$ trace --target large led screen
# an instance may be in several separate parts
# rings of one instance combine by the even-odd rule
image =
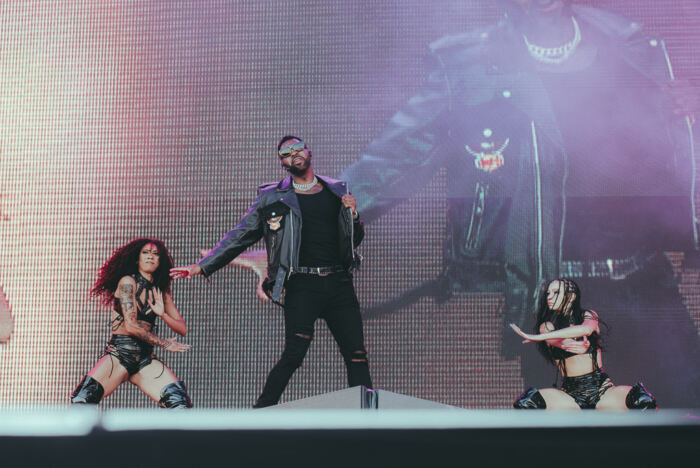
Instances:
[[[12,409],[67,404],[73,388],[101,356],[110,334],[110,312],[88,296],[99,268],[116,248],[136,237],[151,236],[163,239],[178,266],[195,262],[225,234],[249,208],[260,184],[285,178],[276,153],[279,137],[299,134],[312,150],[315,172],[349,181],[367,229],[355,282],[361,308],[374,387],[465,408],[507,408],[528,385],[548,386],[556,379],[556,369],[510,331],[508,323],[532,326],[535,288],[541,281],[565,275],[581,284],[583,306],[597,311],[608,326],[604,339],[605,368],[616,383],[631,385],[642,379],[663,406],[698,407],[700,295],[696,207],[697,125],[692,114],[700,93],[700,4],[695,0],[573,1],[572,40],[560,46],[589,56],[585,64],[535,62],[536,38],[515,37],[507,0],[294,0],[45,2],[20,0],[3,2],[0,31],[0,324],[10,335],[0,347],[0,405]],[[173,298],[189,326],[188,351],[178,355],[157,348],[156,354],[186,383],[196,407],[250,408],[284,346],[283,317],[280,307],[257,299],[255,272],[229,265],[210,277],[174,281]],[[319,320],[310,352],[283,395],[283,402],[341,389],[347,384],[343,361],[325,325]],[[105,408],[155,406],[139,389],[125,383],[101,405]],[[158,333],[172,336],[162,323]]]

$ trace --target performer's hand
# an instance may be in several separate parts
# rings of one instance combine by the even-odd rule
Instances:
[[[561,349],[562,349],[571,353],[576,354],[585,354],[588,350],[590,346],[590,343],[587,336],[584,336],[582,341],[578,341],[572,338],[562,339]]]
[[[523,338],[524,338],[523,344],[524,343],[528,343],[536,341],[542,341],[538,339],[538,335],[533,335],[525,333],[516,325],[513,323],[511,323],[510,326],[515,332],[517,334]]]
[[[668,98],[670,99],[674,114],[681,116],[688,116],[693,123],[700,112],[700,91],[697,87],[693,87],[687,80],[675,80],[669,82],[664,90]]]
[[[353,216],[356,215],[356,200],[354,196],[350,194],[346,194],[342,196],[341,201],[344,207],[346,208],[350,208],[353,215]]]
[[[172,338],[168,338],[164,340],[165,344],[162,346],[164,350],[171,352],[177,352],[175,353],[183,352],[191,348],[189,344],[187,344],[178,342],[174,337]]]
[[[162,316],[164,312],[164,303],[162,293],[158,288],[153,288],[153,298],[149,300],[149,306],[157,316]]]
[[[267,274],[267,254],[265,250],[250,250],[252,251],[247,251],[235,258],[230,264],[252,270],[257,276],[256,294],[259,299],[263,301],[268,301],[270,300],[263,288],[263,282]]]
[[[202,268],[197,264],[192,264],[182,267],[175,267],[170,269],[170,275],[173,279],[188,278],[188,279],[194,276],[202,274]]]

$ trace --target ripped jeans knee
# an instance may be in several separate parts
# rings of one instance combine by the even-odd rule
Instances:
[[[348,375],[348,383],[350,387],[362,385],[368,388],[373,388],[372,382],[370,377],[367,353],[363,348],[349,352],[343,353],[344,360],[346,364]]]
[[[295,369],[301,366],[308,350],[313,337],[311,334],[303,333],[295,333],[291,336],[287,338],[280,362],[289,367]]]

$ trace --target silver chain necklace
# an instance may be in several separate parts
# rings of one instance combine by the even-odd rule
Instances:
[[[305,192],[309,190],[318,183],[317,177],[315,175],[313,179],[311,182],[304,184],[299,184],[293,181],[292,181],[294,189],[303,192]]]
[[[530,54],[534,59],[540,62],[550,64],[560,64],[569,58],[577,48],[581,41],[581,32],[578,23],[572,15],[571,19],[574,27],[574,38],[564,45],[557,47],[543,47],[532,44],[528,41],[527,37],[523,34],[523,38]]]

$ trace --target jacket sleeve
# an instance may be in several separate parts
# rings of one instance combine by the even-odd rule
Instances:
[[[239,221],[236,227],[228,232],[218,243],[211,252],[198,262],[205,276],[209,276],[221,268],[229,263],[247,248],[260,240],[263,234],[263,222],[259,211],[262,196],[260,191],[253,203],[246,213]]]
[[[357,162],[348,167],[338,178],[348,181],[357,199],[357,207],[365,221],[372,221],[402,201],[410,197],[429,182],[441,165],[440,158],[444,157],[445,151],[440,148],[446,141],[447,125],[442,121],[445,117],[449,101],[449,88],[442,63],[436,55],[430,53],[429,58],[431,63],[426,82],[420,90],[406,102],[400,110],[394,114],[378,138],[371,143]]]

